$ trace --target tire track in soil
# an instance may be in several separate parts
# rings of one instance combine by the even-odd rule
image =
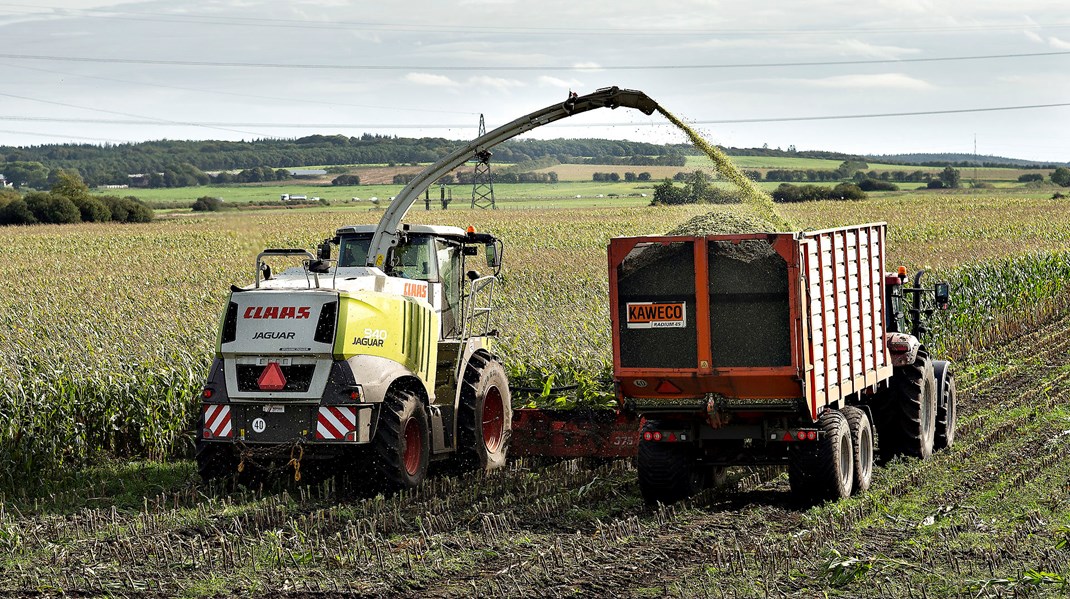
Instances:
[[[773,594],[805,593],[789,575],[793,570],[813,571],[821,550],[846,543],[879,512],[880,503],[926,492],[934,480],[946,478],[951,462],[973,455],[969,470],[982,474],[942,490],[933,501],[942,505],[960,503],[972,493],[1001,484],[1000,466],[1009,445],[1038,464],[1035,476],[1042,477],[1068,453],[1042,455],[1044,434],[1018,439],[1012,434],[1030,420],[1031,410],[1001,421],[982,410],[1000,404],[1004,411],[1035,405],[1041,410],[1067,401],[1070,354],[1070,319],[1064,315],[1022,336],[975,355],[970,361],[1006,364],[995,371],[983,371],[960,386],[960,435],[952,452],[939,452],[932,460],[894,466],[863,501],[848,507],[829,505],[809,511],[791,500],[785,479],[777,472],[745,472],[732,491],[711,490],[675,507],[652,509],[638,503],[634,469],[625,461],[591,469],[577,461],[543,466],[514,463],[509,472],[433,480],[417,491],[388,498],[366,498],[339,505],[335,498],[289,506],[275,496],[222,500],[222,507],[256,505],[252,511],[232,516],[215,515],[216,504],[198,503],[193,515],[171,512],[124,515],[97,509],[75,517],[41,516],[20,521],[20,528],[59,531],[75,525],[74,543],[63,550],[64,566],[50,570],[77,582],[79,569],[119,567],[135,580],[152,579],[154,570],[201,550],[210,558],[225,557],[228,545],[217,546],[220,536],[236,538],[239,560],[265,546],[265,533],[294,526],[340,551],[334,544],[374,545],[380,563],[369,562],[357,585],[366,592],[418,596],[517,595],[564,596],[577,594],[634,595],[637,589],[660,589],[657,594],[669,594],[676,584],[696,595],[711,591],[714,580],[743,585],[758,580]],[[867,527],[862,549],[887,555],[911,533],[894,523]],[[420,552],[443,559],[460,553],[473,565],[458,571],[445,562],[411,586],[398,586]],[[317,558],[323,585],[352,589],[346,573],[330,568],[326,558]],[[712,591],[727,596],[761,594],[757,587],[736,586]],[[44,549],[49,534],[26,536],[27,549]],[[302,568],[281,568],[273,574],[299,577]],[[162,552],[135,553],[145,544],[163,546]],[[1004,481],[1009,485],[1034,473],[1014,473]],[[271,571],[253,575],[271,588]],[[134,538],[119,536],[127,528],[141,531]],[[948,543],[967,528],[951,529]]]
[[[927,491],[934,479],[946,477],[951,461],[980,452],[983,463],[970,462],[972,467],[961,476],[963,484],[949,486],[937,499],[937,505],[955,505],[972,494],[1002,484],[1003,478],[990,474],[1000,472],[1006,460],[1004,440],[1022,445],[1022,459],[1031,460],[1039,455],[1051,437],[1042,435],[1026,439],[1010,437],[1026,423],[1033,412],[1002,421],[979,436],[973,435],[987,426],[992,418],[967,418],[997,398],[1006,411],[1028,405],[1046,389],[1069,376],[1064,373],[1052,381],[1037,375],[1037,362],[1047,365],[1044,370],[1058,369],[1070,363],[1070,319],[1063,317],[979,356],[991,353],[1013,360],[1015,364],[981,380],[965,385],[960,393],[961,416],[968,419],[961,428],[954,452],[936,454],[936,459],[913,463],[898,481],[885,481],[888,497],[899,499]],[[874,515],[880,506],[876,497],[837,517],[826,508],[814,518],[826,517],[828,522],[819,522],[802,543],[769,542],[804,526],[807,521],[784,496],[787,484],[765,480],[758,483],[776,490],[763,497],[748,493],[731,494],[720,501],[699,497],[689,502],[693,508],[685,512],[701,514],[685,523],[684,529],[694,532],[735,526],[736,535],[728,552],[740,564],[736,572],[760,572],[766,582],[782,578],[791,569],[800,569],[800,559],[812,562],[821,549],[839,544],[852,535],[854,526]],[[636,587],[669,588],[673,583],[695,578],[696,562],[721,568],[730,564],[715,553],[711,561],[710,546],[683,542],[675,535],[655,535],[652,543],[671,560],[662,560],[644,576],[639,568],[633,576],[616,576],[619,585],[598,589],[623,592]],[[895,554],[887,550],[910,536],[911,530],[891,527],[866,531],[881,541],[866,548],[877,554]],[[1069,398],[1067,390],[1053,395],[1048,393],[1038,409],[1049,409]],[[1053,466],[1069,449],[1064,445],[1060,454],[1039,459],[1042,465]],[[760,526],[738,526],[756,513],[764,518]],[[632,556],[644,547],[632,547]]]

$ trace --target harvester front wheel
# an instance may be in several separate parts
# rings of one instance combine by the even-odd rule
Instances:
[[[873,430],[869,417],[865,411],[857,407],[848,406],[843,408],[842,412],[848,422],[853,449],[854,482],[852,490],[853,494],[865,493],[870,486],[873,474],[874,456]]]
[[[957,395],[954,377],[947,362],[934,362],[934,373],[938,382],[937,389],[938,404],[934,447],[935,451],[952,447],[954,443],[957,424]]]
[[[850,496],[854,485],[854,453],[850,428],[847,418],[841,412],[829,409],[822,413],[817,423],[820,433],[818,440],[808,446],[797,446],[792,453],[789,465],[789,481],[793,494],[805,501],[842,499]]]
[[[470,361],[465,373],[458,419],[458,461],[462,469],[492,471],[505,465],[511,435],[512,403],[506,374],[500,362],[477,353]]]
[[[661,503],[670,504],[688,498],[703,489],[706,484],[708,469],[698,463],[697,451],[690,444],[653,441],[640,439],[637,458],[638,479],[640,490],[645,501],[649,504]],[[662,429],[661,423],[654,420],[647,420],[642,431]]]
[[[881,458],[886,461],[898,455],[903,455],[925,459],[931,456],[934,447],[937,417],[937,388],[932,362],[926,353],[920,352],[913,364],[896,368],[892,377],[889,392],[878,423],[878,435]]]
[[[380,409],[379,421],[374,441],[376,469],[388,491],[413,488],[421,484],[427,475],[429,460],[429,430],[427,413],[420,399],[409,390],[395,387],[390,389]]]

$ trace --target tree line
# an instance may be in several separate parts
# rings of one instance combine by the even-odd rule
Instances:
[[[441,138],[406,138],[366,134],[360,137],[314,135],[295,139],[269,139],[249,141],[189,141],[169,140],[124,144],[60,144],[26,147],[0,146],[0,172],[19,187],[45,188],[49,171],[56,169],[76,171],[89,186],[128,184],[129,175],[138,174],[150,179],[148,185],[158,187],[188,186],[210,182],[229,182],[229,174],[215,171],[247,170],[269,168],[272,172],[312,164],[403,164],[435,162],[466,142]],[[678,147],[640,142],[594,139],[562,139],[558,140],[510,140],[493,148],[494,162],[518,163],[552,157],[559,163],[582,163],[592,157],[624,163],[683,163],[685,159]]]
[[[84,222],[148,222],[154,219],[153,210],[135,197],[101,196],[90,195],[88,187],[76,173],[68,171],[59,171],[49,191],[33,191],[24,195],[13,189],[0,189],[0,225],[64,224]]]

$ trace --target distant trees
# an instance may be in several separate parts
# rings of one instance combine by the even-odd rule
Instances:
[[[223,201],[221,198],[208,196],[202,196],[196,200],[191,206],[191,209],[196,212],[219,211],[223,209]]]
[[[721,204],[740,203],[742,199],[738,191],[725,189],[714,186],[712,177],[703,171],[696,170],[685,175],[683,187],[674,185],[673,181],[666,179],[660,184],[655,186],[651,205],[670,205],[696,203],[706,203]]]
[[[841,183],[831,188],[822,186],[808,184],[795,186],[787,183],[782,183],[772,194],[774,201],[784,203],[829,200],[862,200],[866,198],[866,194],[858,185],[851,183]]]
[[[61,170],[54,174],[55,181],[50,191],[36,191],[20,196],[17,192],[0,194],[0,225],[57,224],[87,222],[146,222],[153,220],[153,210],[133,197],[121,198],[113,196],[91,196],[87,186],[76,172]]]
[[[1070,187],[1070,168],[1064,167],[1059,167],[1054,170],[1050,176],[1051,182],[1063,187]]]
[[[679,205],[693,202],[684,188],[675,186],[671,180],[666,179],[660,184],[655,186],[651,205]]]
[[[360,178],[358,175],[346,174],[342,174],[335,178],[331,181],[332,185],[339,186],[351,186],[360,185]]]
[[[943,183],[944,187],[951,188],[960,188],[960,172],[949,165],[944,168],[942,172],[938,176],[939,180]]]
[[[1026,174],[1023,174],[1018,177],[1018,182],[1022,183],[1037,182],[1041,182],[1044,178],[1043,174],[1037,173],[1030,173]]]
[[[865,192],[876,191],[895,191],[899,189],[897,185],[891,182],[867,177],[857,184],[860,189]]]
[[[38,189],[47,188],[49,169],[39,162],[12,161],[14,162],[0,162],[0,173],[4,174],[6,179],[13,184],[15,188],[20,189],[27,187]]]
[[[621,178],[620,174],[615,172],[607,173],[595,172],[592,176],[593,181],[598,182],[619,182]]]

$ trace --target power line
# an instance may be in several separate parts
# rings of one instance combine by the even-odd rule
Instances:
[[[687,121],[692,125],[733,124],[814,121],[943,115],[1070,107],[1070,102],[1058,103],[923,111],[829,115],[789,117],[773,117]],[[331,123],[232,122],[196,122],[166,121],[167,124],[203,127],[221,127],[227,125],[237,127],[323,129],[458,129],[469,128],[471,124]],[[160,121],[137,119],[103,119],[0,115],[0,121],[58,122],[67,123],[131,125],[160,125]],[[580,127],[584,128],[614,126],[662,126],[662,122],[636,122],[599,123],[556,123],[554,127]]]
[[[147,119],[149,123],[158,125],[160,124],[183,125],[188,123],[180,123],[172,120],[153,117],[149,117],[123,112],[89,107],[72,104],[5,93],[0,93],[0,96],[29,101],[65,107],[117,115],[142,119]],[[191,123],[187,124],[193,126],[211,128],[236,133],[252,135],[260,135],[262,134],[229,128],[226,124],[214,125],[206,125]]]
[[[1048,23],[968,24],[933,26],[889,27],[885,26],[832,28],[657,28],[644,23],[643,27],[548,27],[493,25],[466,25],[434,23],[429,25],[411,23],[333,20],[325,22],[297,21],[289,19],[242,16],[175,14],[102,8],[75,9],[37,4],[0,3],[1,6],[24,10],[21,14],[42,15],[41,8],[62,11],[61,15],[80,14],[90,18],[99,19],[254,27],[266,27],[292,29],[373,29],[377,31],[451,33],[504,33],[514,35],[622,35],[637,36],[692,35],[759,36],[816,35],[851,33],[955,33],[989,31],[1020,31],[1024,29],[1062,28],[1070,27],[1070,23],[1062,22]]]
[[[7,67],[66,76],[100,80],[126,84],[194,92],[200,94],[210,94],[268,100],[314,104],[332,106],[432,113],[463,115],[474,115],[479,113],[473,112],[409,108],[394,106],[380,106],[361,104],[332,102],[315,99],[303,96],[280,97],[239,93],[208,89],[195,88],[107,77],[66,72],[21,65],[4,64]]]
[[[95,137],[86,137],[63,134],[49,134],[45,133],[21,131],[7,130],[0,129],[0,133],[14,135],[20,135],[55,138],[69,140],[75,140],[90,141],[112,143],[129,143],[126,141]]]
[[[229,62],[88,57],[0,53],[0,59],[32,60],[169,66],[223,67],[334,70],[409,71],[613,71],[636,70],[693,70],[827,66],[919,63],[1043,57],[1070,55],[1070,51],[1028,53],[897,59],[878,59],[751,63],[734,63],[683,65],[665,65],[569,66],[555,65],[533,66],[493,66],[365,65],[322,64],[312,63]]]

